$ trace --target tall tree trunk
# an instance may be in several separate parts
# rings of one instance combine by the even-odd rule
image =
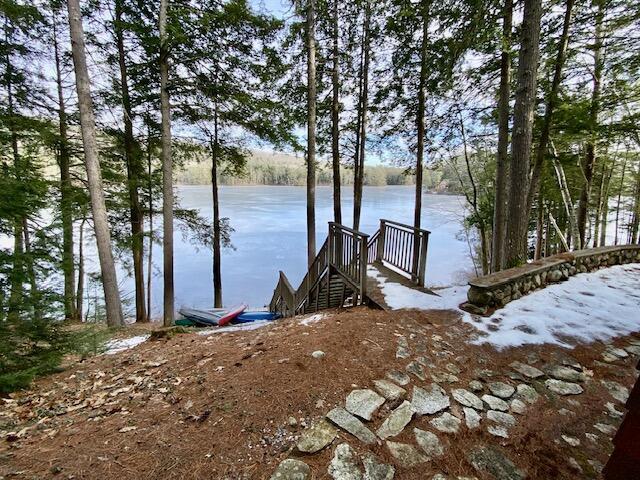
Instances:
[[[531,178],[527,198],[527,204],[526,217],[530,215],[534,199],[538,193],[543,167],[545,157],[547,153],[554,111],[557,105],[559,88],[562,82],[562,73],[565,61],[569,38],[569,32],[574,4],[574,0],[567,0],[566,2],[562,33],[558,45],[554,68],[554,74],[549,92],[546,100],[545,111],[533,166],[531,173]]]
[[[214,137],[211,143],[212,166],[211,173],[213,208],[213,276],[214,298],[214,308],[222,308],[222,287],[221,264],[221,244],[220,239],[221,235],[220,228],[218,185],[217,173],[218,153],[218,111],[216,105],[214,113]]]
[[[87,180],[90,195],[95,234],[100,263],[106,310],[107,322],[110,326],[119,326],[123,324],[122,309],[114,260],[111,248],[111,238],[105,203],[98,151],[96,140],[95,123],[90,87],[90,83],[86,59],[84,36],[82,24],[79,0],[67,0],[72,49],[72,55],[75,68],[76,84],[80,116],[80,124],[82,133]]]
[[[130,213],[131,241],[131,248],[132,252],[135,290],[136,322],[146,322],[148,319],[146,314],[143,255],[144,246],[143,215],[141,204],[139,198],[140,178],[142,173],[142,154],[133,134],[133,114],[130,97],[128,81],[128,75],[124,42],[124,34],[122,26],[123,0],[115,0],[115,15],[114,28],[118,53],[118,59],[120,75],[121,97],[123,112],[124,134],[124,146],[127,175]]]
[[[527,247],[528,217],[526,213],[527,203],[529,169],[531,153],[533,118],[536,96],[536,88],[539,57],[539,46],[541,11],[541,0],[525,0],[522,29],[522,35],[517,74],[517,87],[515,99],[511,154],[509,196],[508,201],[506,247],[506,258],[505,263],[507,268],[523,264],[527,259]]]
[[[316,56],[315,33],[315,0],[307,0],[306,13],[306,40],[308,57],[307,62],[307,183],[306,187],[307,197],[307,230],[308,264],[310,267],[314,260],[316,255],[315,201],[316,175],[315,169],[316,167]]]
[[[32,304],[34,316],[34,320],[42,320],[42,312],[40,308],[40,301],[34,264],[31,246],[29,227],[26,217],[23,217],[22,222],[23,226],[22,230],[24,238],[24,248],[26,268],[30,286],[30,300]]]
[[[606,242],[607,228],[608,223],[609,207],[609,195],[610,185],[611,179],[615,165],[615,160],[614,158],[612,165],[607,174],[605,182],[602,202],[600,222],[601,223],[600,230],[600,239],[599,246],[605,246]]]
[[[339,16],[338,12],[339,0],[334,0],[332,6],[332,55],[333,59],[332,82],[332,159],[333,185],[333,197],[334,221],[342,225],[341,198],[340,162],[339,139],[340,90],[339,67]]]
[[[634,193],[633,210],[629,239],[632,244],[638,243],[638,235],[640,228],[640,169],[635,172],[635,182]]]
[[[511,66],[510,51],[511,47],[512,27],[513,0],[505,0],[503,11],[503,20],[501,66],[498,106],[498,145],[497,152],[493,228],[492,241],[491,268],[493,272],[500,271],[504,265],[505,250],[504,246],[506,225],[507,189],[507,184],[509,173],[508,147],[509,143],[509,113]]]
[[[77,318],[79,321],[83,321],[84,294],[84,227],[87,219],[82,219],[79,228],[79,234],[78,243],[79,247],[78,252],[78,276],[76,298],[76,306]]]
[[[368,102],[369,78],[370,52],[370,26],[371,8],[369,0],[365,0],[365,7],[363,31],[363,60],[361,72],[361,92],[359,100],[359,120],[358,125],[359,129],[358,142],[357,148],[359,149],[358,160],[354,173],[354,215],[353,228],[359,231],[360,225],[362,199],[364,179],[364,169],[366,146],[366,133]]]
[[[624,188],[624,182],[626,170],[627,161],[625,157],[623,164],[620,183],[618,192],[616,210],[615,224],[615,228],[614,245],[618,245],[619,237],[618,228],[619,230],[619,222],[620,210],[621,204],[622,192]]]
[[[422,0],[421,4],[422,16],[422,36],[420,52],[420,67],[419,82],[417,96],[417,114],[416,118],[417,136],[415,186],[414,227],[421,228],[422,199],[423,167],[425,139],[425,130],[426,87],[428,72],[427,58],[428,46],[429,10],[430,6],[428,0]],[[414,250],[414,262],[417,261],[417,241]]]
[[[164,326],[172,326],[174,319],[174,300],[173,241],[173,169],[171,153],[171,128],[170,107],[168,87],[169,55],[167,29],[167,18],[168,0],[160,0],[159,30],[160,36],[160,86],[161,108],[161,158],[163,173],[163,249],[164,299],[163,318]]]
[[[152,293],[151,288],[152,284],[153,262],[154,218],[153,195],[152,162],[151,129],[148,125],[147,144],[147,168],[148,182],[147,186],[149,199],[149,226],[148,237],[149,237],[147,265],[147,321],[151,321],[152,303]]]
[[[539,194],[538,198],[536,228],[536,239],[534,259],[538,260],[542,257],[543,249],[544,237],[543,239],[544,231],[544,206],[542,197]]]
[[[578,211],[578,228],[580,236],[580,248],[584,248],[587,235],[587,223],[589,200],[591,189],[596,158],[596,148],[597,138],[598,116],[600,108],[601,86],[602,76],[604,67],[603,48],[603,34],[604,6],[599,0],[597,6],[595,28],[594,55],[593,88],[591,102],[589,124],[590,122],[590,137],[587,143],[586,154],[583,167],[584,183],[579,200]]]
[[[600,217],[602,209],[602,203],[604,192],[606,173],[606,167],[603,161],[601,169],[596,201],[596,207],[594,227],[593,242],[593,248],[598,247],[598,243],[600,235]]]
[[[64,305],[65,319],[78,321],[75,302],[75,276],[74,253],[72,185],[70,171],[70,153],[67,129],[67,118],[62,81],[62,65],[57,32],[57,12],[53,12],[53,22],[52,20],[54,56],[56,75],[56,82],[58,101],[59,139],[57,160],[60,172],[60,192],[61,196],[60,205],[62,224],[62,238],[63,242],[62,267],[64,278]]]

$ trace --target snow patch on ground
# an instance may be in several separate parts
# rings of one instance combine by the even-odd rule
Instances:
[[[256,321],[248,323],[236,325],[232,325],[221,327],[215,327],[203,329],[198,331],[197,334],[205,336],[222,333],[226,333],[240,331],[249,331],[261,328],[268,325],[274,323],[271,321]]]
[[[118,353],[127,350],[136,346],[146,341],[151,335],[141,335],[128,338],[124,339],[112,340],[105,343],[105,347],[106,349],[105,354],[110,355]]]
[[[464,286],[453,286],[433,290],[437,295],[428,294],[408,287],[398,283],[390,281],[384,276],[374,266],[368,266],[368,275],[375,278],[385,298],[386,305],[395,310],[400,309],[443,310],[455,310],[459,312],[466,321],[471,319],[469,314],[459,309],[459,305],[467,300],[467,293],[468,287]]]
[[[554,284],[533,292],[495,312],[491,317],[472,322],[474,326],[486,334],[473,343],[488,343],[500,348],[530,344],[548,343],[573,348],[569,341],[585,342],[604,341],[640,330],[640,263],[614,266],[591,273],[577,275],[562,283]]]
[[[303,318],[299,320],[299,324],[306,326],[308,326],[314,323],[316,323],[328,317],[330,315],[320,313],[318,314],[314,314]]]

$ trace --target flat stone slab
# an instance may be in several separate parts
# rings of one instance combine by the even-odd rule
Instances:
[[[384,398],[372,390],[368,389],[361,389],[359,390],[354,390],[347,395],[345,407],[347,411],[365,420],[370,420],[375,412],[384,404],[385,400]]]
[[[419,464],[428,462],[429,458],[412,445],[397,442],[387,441],[386,444],[392,456],[397,460],[399,465],[406,468],[409,468]]]
[[[303,462],[295,459],[284,459],[278,466],[270,478],[270,480],[307,480],[311,478],[311,472],[309,466]]]
[[[411,420],[415,412],[412,404],[405,400],[403,403],[390,413],[376,433],[381,439],[384,439],[395,436],[402,432],[406,426]]]
[[[440,417],[433,418],[430,422],[431,425],[438,430],[445,433],[457,433],[461,424],[461,420],[447,412],[446,412],[439,416]]]
[[[539,398],[538,392],[532,387],[526,384],[519,384],[516,389],[518,397],[524,399],[527,403],[532,404],[536,403]]]
[[[627,352],[636,356],[640,356],[640,346],[638,345],[627,345],[629,346],[625,346],[624,348]]]
[[[622,403],[626,403],[629,395],[629,391],[628,388],[616,382],[612,381],[605,380],[601,380],[601,384],[605,386],[605,387],[613,398]]]
[[[516,424],[516,420],[514,416],[510,414],[493,410],[487,411],[487,419],[504,426],[513,426]]]
[[[415,361],[411,361],[406,367],[406,371],[414,375],[419,379],[423,381],[426,379],[422,365]]]
[[[472,466],[479,472],[486,472],[490,474],[497,480],[524,480],[525,474],[518,470],[514,463],[495,447],[480,446],[472,449],[468,455],[468,459]]]
[[[479,428],[482,417],[477,411],[472,408],[467,407],[463,407],[463,411],[465,416],[465,421],[467,428],[472,429]]]
[[[380,462],[373,454],[367,454],[363,460],[363,462],[365,469],[365,473],[364,480],[393,480],[395,473],[395,469],[393,466]]]
[[[575,395],[583,393],[583,388],[577,384],[554,379],[549,379],[545,381],[546,387],[550,390],[560,395]]]
[[[559,380],[576,383],[583,383],[586,379],[586,375],[583,373],[567,366],[554,365],[547,368],[546,371],[549,376]]]
[[[336,407],[327,413],[326,417],[335,424],[357,438],[364,443],[371,444],[378,442],[373,432],[366,427],[361,421],[342,407]]]
[[[617,430],[615,426],[609,424],[601,423],[596,423],[594,426],[597,430],[607,435],[612,436],[616,433]]]
[[[487,404],[490,410],[508,411],[509,405],[503,400],[497,397],[490,395],[486,394],[482,396],[483,402]]]
[[[507,383],[501,382],[492,382],[487,385],[492,395],[503,399],[507,399],[511,397],[515,392],[515,388]]]
[[[328,470],[329,475],[335,480],[362,480],[363,476],[359,467],[359,463],[357,455],[347,443],[341,443],[335,448],[334,455],[329,465]]]
[[[510,364],[511,368],[512,368],[523,376],[534,379],[544,376],[544,372],[538,369],[527,364],[515,361]]]
[[[481,399],[474,394],[464,389],[452,389],[451,393],[453,397],[457,402],[466,407],[471,407],[478,410],[483,410],[483,403]]]
[[[386,374],[387,378],[388,378],[394,382],[399,385],[404,386],[410,383],[410,377],[406,373],[399,371],[395,370],[397,371],[391,371]]]
[[[515,413],[521,415],[525,413],[527,408],[525,403],[522,401],[516,398],[514,398],[510,403],[510,410]]]
[[[502,438],[508,438],[508,432],[505,426],[499,425],[489,425],[487,428],[488,433],[489,433],[494,436]]]
[[[414,386],[411,402],[416,413],[420,415],[431,415],[447,408],[450,406],[450,399],[446,392],[438,385],[433,382],[428,390],[426,390],[420,387]]]
[[[414,435],[416,439],[416,442],[426,455],[431,458],[441,456],[444,452],[444,448],[438,437],[434,433],[416,428],[414,428]]]
[[[314,453],[321,450],[333,442],[339,431],[324,419],[312,425],[309,429],[304,430],[297,444],[297,449],[302,452],[307,453]]]
[[[624,358],[626,358],[630,355],[624,349],[618,348],[611,345],[606,348],[606,352],[616,357],[623,359]]]
[[[574,437],[562,434],[561,437],[566,443],[573,447],[581,446],[579,445],[581,444],[580,440]]]
[[[471,391],[475,392],[479,392],[483,390],[484,388],[482,382],[481,382],[477,380],[471,380],[473,381],[469,382],[469,387]]]
[[[374,380],[374,387],[377,392],[386,399],[390,401],[394,401],[402,398],[406,395],[406,390],[387,380],[380,379],[378,380]]]

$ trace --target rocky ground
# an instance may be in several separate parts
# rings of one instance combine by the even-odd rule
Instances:
[[[640,336],[625,336],[608,343],[577,344],[573,350],[547,345],[495,350],[492,346],[471,344],[479,333],[451,311],[376,311],[359,308],[301,319],[282,320],[258,330],[204,336],[192,333],[142,343],[135,348],[70,364],[66,371],[37,381],[32,390],[3,399],[0,411],[0,475],[6,478],[87,478],[354,479],[444,479],[597,478],[612,449],[611,440],[623,414],[626,397],[637,376]]]

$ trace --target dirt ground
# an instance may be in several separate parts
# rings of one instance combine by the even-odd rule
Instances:
[[[466,388],[472,379],[520,383],[508,365],[516,359],[540,368],[568,356],[582,365],[589,378],[581,395],[567,397],[554,395],[540,382],[532,384],[542,397],[521,416],[506,440],[490,435],[484,427],[470,431],[463,426],[457,434],[441,434],[447,453],[424,466],[397,470],[395,479],[430,479],[435,473],[486,478],[486,473],[475,471],[466,458],[469,450],[476,445],[497,445],[530,479],[597,478],[612,449],[610,436],[593,429],[596,423],[620,424],[605,406],[610,401],[623,413],[624,405],[614,399],[599,380],[609,379],[631,388],[637,376],[634,356],[611,363],[602,362],[603,344],[578,345],[572,351],[554,346],[529,346],[498,351],[487,345],[469,345],[468,340],[476,336],[475,329],[450,311],[376,311],[362,307],[326,314],[321,320],[304,324],[298,319],[281,320],[259,330],[204,336],[192,333],[147,342],[123,352],[70,363],[64,372],[38,380],[31,389],[0,400],[0,475],[5,478],[126,479],[267,479],[281,460],[290,456],[304,460],[312,469],[314,479],[326,479],[333,447],[308,456],[297,453],[294,446],[300,433],[336,405],[344,405],[345,396],[355,388],[367,388],[392,369],[403,371],[410,359],[396,359],[397,335],[407,336],[411,346],[433,361],[435,367],[426,369],[428,375],[459,369],[458,382],[443,385],[444,389]],[[374,431],[394,406],[386,402],[369,426]],[[391,461],[389,452],[384,444],[368,447],[382,460]],[[362,454],[364,446],[343,432],[340,437]],[[428,430],[428,417],[415,418],[411,425]],[[562,434],[581,439],[575,448],[561,439]],[[411,443],[409,428],[392,440]],[[425,386],[433,381],[412,379],[412,384]],[[326,355],[316,359],[310,354],[320,349]],[[452,414],[460,409],[452,399]],[[613,343],[625,345],[623,337]],[[584,433],[597,434],[589,439]]]

